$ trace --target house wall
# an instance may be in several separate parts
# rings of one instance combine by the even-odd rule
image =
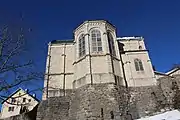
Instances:
[[[38,104],[38,102],[24,91],[22,90],[21,90],[15,94],[10,98],[7,100],[9,103],[5,102],[3,103],[1,111],[1,118],[5,118],[16,115],[20,114],[21,105],[22,106],[26,106],[29,112],[30,111]],[[16,100],[16,101],[13,106],[13,104],[8,104],[11,103],[11,98],[15,98]],[[8,111],[9,107],[14,107],[14,111]],[[23,98],[26,98],[26,102],[23,102]],[[29,100],[29,99],[31,99],[30,103]]]
[[[12,116],[7,118],[3,118],[1,119],[0,117],[0,120],[36,120],[37,111],[38,105],[34,107],[33,110],[25,113],[14,116]]]

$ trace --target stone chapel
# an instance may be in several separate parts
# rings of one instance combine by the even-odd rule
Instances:
[[[74,30],[74,39],[68,40],[55,40],[49,43],[48,48],[48,53],[46,71],[46,77],[44,82],[44,86],[46,90],[43,95],[43,99],[54,96],[61,96],[65,95],[67,90],[78,88],[82,86],[87,84],[106,83],[113,83],[117,85],[121,85],[131,87],[156,85],[156,76],[154,72],[150,58],[144,42],[144,38],[135,36],[131,37],[118,37],[116,33],[116,29],[114,25],[104,20],[89,20],[84,22],[80,25]]]

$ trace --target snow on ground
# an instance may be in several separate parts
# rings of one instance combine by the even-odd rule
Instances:
[[[172,110],[174,111],[170,111],[156,115],[145,118],[136,119],[139,120],[180,120],[180,112],[177,110]]]

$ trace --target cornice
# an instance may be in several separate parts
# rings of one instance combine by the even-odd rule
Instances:
[[[77,61],[73,62],[73,66],[74,65],[85,59],[86,59],[87,56],[93,57],[97,57],[106,56],[108,55],[112,57],[112,58],[117,60],[120,61],[120,59],[116,58],[118,57],[112,56],[112,55],[108,53],[104,54],[93,54],[93,53],[90,55],[88,54],[78,59]]]

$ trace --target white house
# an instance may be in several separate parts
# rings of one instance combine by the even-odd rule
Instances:
[[[46,71],[46,77],[44,83],[45,91],[43,94],[43,101],[49,97],[65,95],[65,91],[69,89],[75,89],[87,84],[102,83],[112,83],[120,85],[135,87],[140,86],[150,86],[156,84],[156,77],[152,65],[151,60],[149,57],[148,51],[145,46],[144,39],[143,37],[117,37],[116,32],[116,28],[110,23],[104,20],[90,20],[84,22],[80,25],[74,30],[74,38],[71,40],[55,40],[49,43],[48,49],[48,53]]]
[[[29,94],[28,91],[24,91],[24,90],[20,88],[20,89],[17,90],[9,96],[8,97],[7,99],[2,102],[1,114],[1,118],[6,118],[12,116],[13,116],[26,112],[31,111],[39,102],[39,100],[35,97],[35,93],[34,95]]]

